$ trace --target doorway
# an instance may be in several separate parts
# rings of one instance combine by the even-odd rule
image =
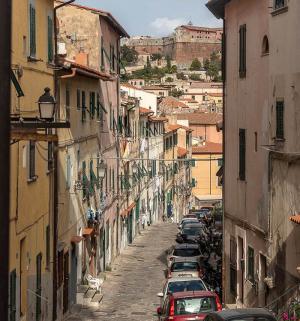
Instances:
[[[64,315],[68,310],[69,306],[69,252],[66,252],[64,255],[64,262],[63,267],[64,272],[63,287],[63,311]]]
[[[238,292],[239,298],[241,303],[244,304],[244,290],[245,272],[245,261],[244,246],[244,242],[243,238],[239,237],[238,238],[238,246],[239,264],[239,294]]]
[[[70,281],[70,300],[71,304],[75,304],[76,302],[77,284],[77,245],[74,243],[70,243],[72,244],[71,253],[71,262]]]
[[[267,304],[267,297],[268,293],[267,292],[267,288],[265,283],[264,280],[267,276],[267,261],[266,256],[265,256],[262,254],[260,254],[259,259],[259,263],[260,267],[259,272],[259,306],[261,307],[265,307]]]

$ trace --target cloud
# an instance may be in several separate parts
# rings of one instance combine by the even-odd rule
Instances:
[[[167,17],[162,17],[160,18],[156,18],[150,25],[154,32],[158,35],[167,35],[173,32],[175,28],[186,23],[185,19],[181,18],[171,19]]]

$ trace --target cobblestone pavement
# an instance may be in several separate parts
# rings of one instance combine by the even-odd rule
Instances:
[[[115,261],[112,267],[112,272],[108,272],[103,288],[103,299],[99,307],[93,310],[87,309],[81,311],[80,316],[77,320],[126,321],[152,321],[157,320],[156,309],[160,302],[157,293],[161,291],[165,279],[163,270],[166,268],[166,256],[165,251],[171,246],[174,241],[177,230],[176,224],[165,223],[149,226],[136,238],[132,245],[129,245],[119,257]]]

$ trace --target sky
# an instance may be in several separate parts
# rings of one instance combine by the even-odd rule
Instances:
[[[110,12],[128,32],[130,36],[142,35],[157,36],[168,36],[177,26],[191,22],[196,26],[221,27],[222,23],[221,20],[216,20],[206,7],[205,4],[208,0],[76,0],[75,3],[89,6]]]

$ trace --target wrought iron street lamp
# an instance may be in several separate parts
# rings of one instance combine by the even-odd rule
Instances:
[[[40,119],[49,121],[53,121],[54,119],[56,102],[54,98],[50,93],[50,88],[46,87],[44,90],[44,94],[39,97],[38,103],[39,107]]]
[[[106,165],[102,159],[101,159],[97,166],[99,178],[102,179],[104,179],[106,172],[107,165]]]
[[[132,172],[133,174],[137,174],[138,170],[138,166],[136,162],[135,161],[132,165]]]

